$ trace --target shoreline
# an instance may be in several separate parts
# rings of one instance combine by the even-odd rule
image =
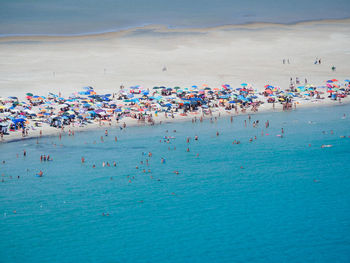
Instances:
[[[14,142],[51,137],[59,136],[59,134],[66,135],[69,130],[76,132],[88,132],[98,130],[118,129],[124,123],[126,123],[127,127],[138,127],[151,126],[150,124],[140,123],[138,121],[128,117],[127,119],[122,119],[118,124],[114,119],[110,127],[106,121],[100,126],[97,121],[82,127],[66,126],[63,132],[59,129],[46,125],[43,127],[39,128],[34,132],[33,130],[27,137],[22,137],[20,132],[13,133],[13,132],[6,136],[4,140],[0,141],[0,145]],[[276,108],[272,109],[272,104],[264,104],[265,107],[261,107],[258,112],[240,112],[237,114],[233,111],[229,112],[220,108],[210,116],[203,115],[203,120],[207,120],[211,118],[224,118],[251,115],[258,115],[262,113],[273,113],[271,112],[280,113],[302,109],[322,107],[335,107],[350,104],[350,97],[346,97],[342,102],[326,100],[322,101],[319,100],[311,101],[301,104],[299,103],[296,109],[286,110],[284,111],[281,104],[277,103]],[[162,125],[170,123],[179,123],[192,121],[195,117],[199,118],[201,113],[195,113],[190,116],[183,116],[172,119],[173,118],[166,118],[163,116],[156,117],[155,125]],[[40,137],[40,129],[44,133]]]
[[[341,88],[350,76],[349,19],[300,22],[293,25],[266,23],[255,23],[243,25],[231,25],[207,28],[170,29],[164,26],[146,26],[123,31],[94,35],[62,37],[18,37],[0,38],[0,55],[2,59],[0,63],[0,95],[5,98],[16,97],[22,102],[27,94],[47,96],[48,92],[64,97],[75,96],[81,88],[89,86],[97,90],[99,94],[108,94],[121,92],[121,87],[131,88],[137,86],[149,91],[161,86],[183,90],[193,87],[221,90],[226,82],[235,91],[244,83],[250,87],[254,94],[261,94],[266,86],[272,86],[279,90],[286,91],[292,84],[316,87],[321,93],[329,80],[335,79]],[[327,99],[314,103],[305,97],[302,90],[298,108],[331,105],[335,104]],[[175,122],[189,120],[195,116],[178,116],[174,119],[166,119],[161,117],[154,118],[155,123],[167,121]],[[39,129],[33,126],[27,138],[39,137]],[[52,128],[45,128],[43,135],[51,134],[57,135],[59,130]],[[273,106],[266,103],[259,108],[259,112],[271,111]],[[5,141],[19,140],[22,135],[15,132],[13,137],[5,136]],[[98,128],[98,123],[79,128],[75,127],[76,131]],[[140,125],[127,116],[126,121],[128,126]],[[221,116],[235,116],[235,113],[228,114],[221,108]],[[200,110],[197,116],[202,116]],[[348,102],[348,97],[343,102]],[[276,104],[276,110],[280,105]]]
[[[309,25],[308,26],[327,24],[327,25],[342,24],[350,24],[350,17],[346,18],[332,19],[305,20],[291,23],[256,22],[250,22],[239,24],[232,24],[202,27],[172,27],[167,25],[157,24],[148,24],[134,27],[124,28],[117,30],[107,30],[99,32],[92,32],[72,34],[26,34],[0,35],[0,44],[13,41],[54,41],[94,39],[98,39],[102,37],[111,37],[111,38],[123,36],[139,31],[146,31],[153,30],[154,32],[165,33],[206,33],[223,30],[252,29],[262,29],[270,27],[284,28]]]

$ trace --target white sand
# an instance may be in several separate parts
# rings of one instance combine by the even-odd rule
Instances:
[[[0,97],[17,96],[24,99],[26,91],[45,96],[48,92],[61,93],[65,96],[80,90],[84,86],[93,86],[98,93],[107,93],[116,92],[121,84],[126,86],[139,85],[149,88],[162,85],[188,87],[195,85],[207,84],[213,88],[228,83],[238,87],[241,82],[251,83],[256,89],[263,89],[264,85],[269,84],[286,89],[289,85],[289,78],[298,76],[303,82],[306,77],[308,82],[317,85],[323,85],[327,79],[334,78],[343,80],[350,77],[350,19],[345,20],[312,22],[291,25],[259,24],[202,29],[172,30],[160,27],[146,27],[122,32],[80,37],[13,37],[0,39]],[[316,57],[323,59],[321,65],[313,65]],[[282,58],[290,59],[290,64],[282,64]],[[333,64],[337,69],[335,73],[330,70]],[[324,102],[309,104],[314,105],[325,104]],[[167,66],[167,71],[162,71],[163,66]]]
[[[260,24],[240,26],[230,26],[217,28],[196,30],[171,30],[158,27],[137,29],[123,32],[81,37],[16,37],[0,39],[0,96],[23,96],[27,91],[44,96],[49,91],[56,92],[61,91],[65,96],[90,84],[99,92],[112,92],[122,84],[126,86],[139,85],[151,88],[158,85],[187,87],[195,85],[209,84],[212,88],[226,83],[237,85],[243,82],[251,83],[258,89],[269,83],[284,88],[288,87],[290,77],[299,77],[302,81],[306,77],[310,83],[323,84],[326,79],[333,78],[343,80],[350,77],[350,20],[303,23],[287,26],[268,24]],[[322,58],[322,65],[313,65],[316,57]],[[290,59],[291,64],[283,65],[282,58]],[[332,64],[337,67],[336,73],[331,71]],[[161,72],[164,65],[168,67],[166,72]]]

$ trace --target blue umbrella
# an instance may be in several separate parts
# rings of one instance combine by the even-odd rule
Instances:
[[[343,80],[346,82],[350,82],[350,80],[348,79]]]
[[[241,86],[247,86],[247,83],[242,83]]]

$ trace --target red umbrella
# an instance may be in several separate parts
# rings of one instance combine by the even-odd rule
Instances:
[[[336,79],[332,79],[333,82],[339,81]]]

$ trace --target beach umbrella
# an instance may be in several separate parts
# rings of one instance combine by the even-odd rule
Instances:
[[[27,96],[33,96],[33,94],[31,93],[26,93]]]
[[[350,82],[350,80],[348,79],[343,80],[346,82]]]
[[[328,80],[325,82],[330,83],[334,82],[332,81],[334,80]]]
[[[205,87],[204,90],[211,90],[211,88],[209,87]]]
[[[82,88],[85,90],[93,90],[93,87],[89,86],[87,86]]]
[[[337,82],[339,80],[335,79],[332,79],[333,82]]]
[[[241,86],[245,86],[244,87],[248,85],[247,83],[241,83]]]

